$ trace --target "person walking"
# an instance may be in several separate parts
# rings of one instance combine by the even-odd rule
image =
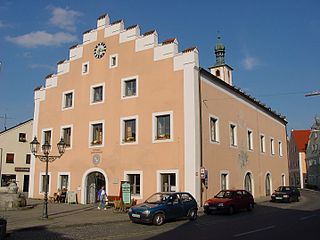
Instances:
[[[99,202],[98,209],[102,209],[106,210],[106,202],[107,194],[104,188],[104,186],[102,186],[100,190],[98,192],[98,198]]]

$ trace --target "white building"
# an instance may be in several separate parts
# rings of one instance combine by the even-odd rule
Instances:
[[[29,182],[30,162],[31,158],[30,147],[30,143],[32,139],[32,132],[33,120],[31,119],[26,121],[4,131],[0,132],[0,168],[1,190],[3,191],[11,180],[15,180],[19,188],[19,191],[28,192]]]

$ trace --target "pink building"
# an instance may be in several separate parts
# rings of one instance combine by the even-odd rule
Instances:
[[[311,130],[291,130],[291,135],[289,143],[289,154],[288,152],[289,160],[289,181],[290,185],[296,186],[303,189],[307,178],[307,171],[306,154],[306,150],[308,143]]]
[[[95,203],[97,190],[103,184],[109,195],[118,195],[121,181],[126,180],[130,182],[132,187],[132,196],[140,202],[156,191],[187,191],[193,194],[200,203],[223,188],[246,188],[256,197],[268,195],[278,186],[288,182],[288,168],[285,118],[258,101],[232,85],[232,68],[224,63],[225,47],[220,43],[215,46],[216,62],[209,72],[199,67],[199,53],[195,47],[179,52],[177,39],[169,39],[159,44],[157,31],[152,31],[142,34],[138,25],[125,28],[122,20],[110,23],[108,15],[103,15],[97,19],[97,27],[83,34],[83,42],[70,48],[69,58],[58,63],[57,72],[48,76],[45,85],[35,91],[35,103],[33,133],[43,145],[45,139],[55,145],[62,136],[69,146],[62,157],[49,165],[49,196],[60,188],[65,187],[76,193],[80,203]],[[44,164],[32,158],[30,190],[30,197],[43,197]]]

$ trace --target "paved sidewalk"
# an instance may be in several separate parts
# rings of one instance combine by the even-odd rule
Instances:
[[[43,200],[36,200],[28,199],[27,203],[27,207],[17,210],[0,211],[0,216],[3,216],[7,221],[7,232],[9,233],[14,230],[19,230],[28,228],[39,227],[53,228],[71,226],[114,222],[128,221],[128,217],[127,213],[113,212],[113,208],[107,208],[107,210],[98,210],[96,206],[92,204],[87,205],[77,204],[51,203],[48,204],[48,219],[42,219],[43,204]]]

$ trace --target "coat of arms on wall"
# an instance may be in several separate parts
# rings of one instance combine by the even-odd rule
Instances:
[[[241,150],[238,156],[239,161],[241,169],[242,167],[243,169],[248,162],[248,155],[246,151],[242,150]]]

